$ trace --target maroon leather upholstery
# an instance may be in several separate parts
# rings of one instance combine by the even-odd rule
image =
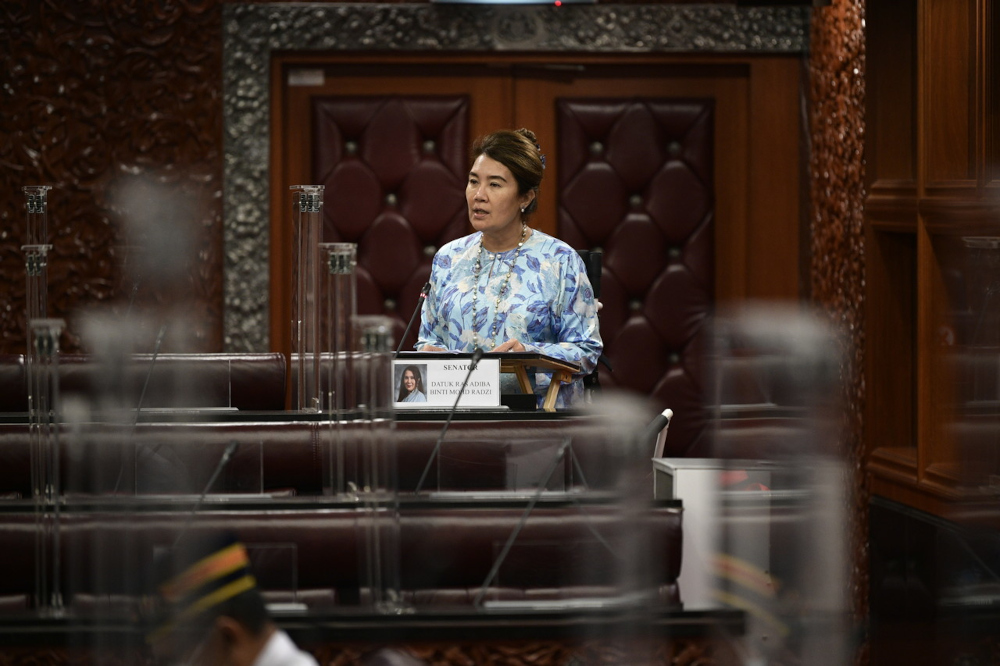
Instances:
[[[59,357],[60,389],[64,397],[77,394],[89,399],[104,393],[115,393],[123,405],[130,407],[138,406],[141,395],[143,408],[174,407],[233,407],[240,410],[257,411],[283,410],[285,405],[286,362],[281,353],[212,353],[208,354],[159,354],[153,363],[151,355],[135,355],[119,376],[113,378],[109,386],[103,386],[105,367],[95,364],[89,355],[64,354]],[[0,358],[0,412],[27,412],[27,391],[24,356],[9,355]],[[150,379],[143,396],[147,375]]]
[[[601,385],[625,387],[649,396],[657,412],[668,406],[675,411],[664,455],[683,456],[704,436],[706,418],[703,407],[704,324],[714,301],[714,261],[713,100],[657,99],[560,99],[557,104],[559,140],[559,236],[577,249],[603,249],[601,332],[613,371],[601,370]]]
[[[2,354],[0,358],[0,412],[26,412],[28,408],[27,403],[27,378],[25,366],[25,356],[20,354]]]
[[[463,96],[407,97],[316,97],[313,108],[314,130],[313,182],[325,185],[323,240],[327,242],[352,242],[358,244],[357,289],[358,314],[384,314],[397,319],[396,338],[398,342],[416,304],[420,289],[429,278],[432,255],[443,244],[467,232],[467,215],[463,193],[467,170],[468,99]],[[405,343],[408,350],[416,340],[416,326]]]
[[[337,604],[339,590],[347,590],[347,596],[356,598],[359,585],[356,512],[348,509],[321,511],[258,512],[254,511],[200,512],[185,538],[197,538],[201,533],[211,534],[229,530],[247,545],[258,583],[271,600],[298,601],[317,607]],[[81,612],[105,610],[120,604],[135,604],[137,594],[155,591],[153,560],[157,552],[171,545],[185,524],[186,514],[175,512],[139,512],[125,515],[111,512],[64,514],[60,535],[64,597],[73,608]],[[257,555],[265,546],[286,549],[286,554],[274,553],[269,557]],[[0,523],[0,529],[6,529],[5,517]]]
[[[643,551],[651,558],[646,563],[655,562],[653,579],[645,582],[656,587],[675,585],[680,566],[681,514],[675,509],[661,509],[643,515],[639,525],[622,520],[622,514],[612,511],[597,511],[590,509],[534,509],[500,567],[488,599],[555,598],[584,594],[605,593],[623,583],[619,557],[636,546],[636,538],[641,537]],[[444,509],[404,511],[401,534],[401,551],[406,554],[402,561],[401,578],[403,590],[423,590],[422,601],[433,604],[473,600],[520,518],[515,510],[471,509],[459,511]]]
[[[344,423],[338,429],[319,422],[166,424],[89,428],[86,435],[68,433],[59,460],[67,493],[143,493],[200,492],[231,441],[241,443],[213,492],[254,492],[245,484],[258,476],[263,452],[263,490],[285,490],[303,495],[321,495],[326,445],[341,443],[350,477],[371,445],[362,423]],[[537,508],[485,598],[513,600],[555,599],[609,594],[620,581],[614,575],[614,557],[600,541],[623,551],[632,538],[642,538],[654,578],[643,583],[657,590],[663,603],[678,604],[677,578],[681,551],[681,510],[661,506],[644,514],[638,527],[606,509],[574,506]],[[363,511],[339,506],[307,510],[277,501],[271,511],[202,509],[192,523],[192,531],[231,529],[249,546],[277,545],[270,558],[259,561],[258,579],[269,600],[300,601],[312,607],[362,603],[368,597],[360,567]],[[171,543],[187,519],[186,511],[73,511],[63,512],[60,546],[63,557],[62,587],[68,603],[79,612],[114,610],[135,611],[136,597],[148,588],[154,548]],[[486,577],[495,556],[523,513],[523,508],[477,508],[402,503],[399,539],[402,557],[401,581],[404,600],[420,605],[470,604]],[[583,472],[590,488],[606,488],[622,480],[607,462],[620,457],[620,443],[600,440],[591,421],[558,419],[546,422],[454,422],[441,453],[446,456],[473,458],[510,440],[549,440],[551,452],[565,436],[571,438],[576,462],[565,461],[560,473],[578,486]],[[0,609],[19,610],[29,605],[34,569],[35,520],[27,503],[25,515],[9,510],[0,515],[0,542],[17,548],[0,588]],[[402,490],[414,488],[441,431],[439,422],[398,423],[393,439]],[[4,425],[0,427],[0,492],[31,496],[28,426]],[[436,489],[438,466],[433,465],[425,487]],[[297,590],[292,590],[289,557],[293,557]]]
[[[63,491],[69,493],[90,493],[148,494],[201,492],[230,442],[241,444],[211,492],[257,493],[255,482],[261,478],[263,492],[289,492],[299,495],[318,495],[323,493],[323,467],[329,446],[343,447],[346,481],[357,481],[363,447],[368,446],[362,423],[344,423],[336,429],[323,422],[267,423],[169,423],[88,427],[84,434],[64,432],[60,460]],[[439,452],[445,457],[474,465],[493,449],[518,441],[546,442],[549,452],[565,437],[571,438],[573,448],[556,474],[570,486],[609,489],[624,481],[621,471],[608,462],[620,460],[619,443],[606,441],[588,421],[551,420],[525,422],[473,421],[453,422]],[[402,492],[414,491],[440,434],[440,422],[398,422],[392,437],[397,463],[398,486]],[[22,498],[31,497],[29,429],[27,425],[0,424],[0,493]],[[647,460],[634,461],[643,467],[630,473],[647,484],[634,487],[636,493],[649,497],[652,489]],[[439,465],[433,463],[424,484],[426,491],[439,488]],[[508,476],[493,476],[478,488],[502,488]]]
[[[4,575],[0,576],[0,614],[21,612],[30,608],[33,596],[36,572],[35,550],[36,532],[36,517],[29,514],[11,514],[2,516],[0,520],[0,541],[3,545]]]
[[[641,535],[653,566],[643,584],[659,590],[664,603],[676,603],[681,548],[681,511],[657,507],[644,515],[639,526],[621,520],[620,514],[595,511],[585,516],[579,509],[536,508],[523,528],[485,599],[539,599],[606,594],[623,583],[615,554],[597,541],[596,533],[614,550]],[[363,568],[364,527],[358,521],[364,513],[353,507],[316,510],[202,510],[188,527],[186,539],[228,530],[248,546],[258,585],[269,599],[302,602],[313,608],[360,603],[368,598]],[[172,543],[186,522],[186,513],[151,511],[126,514],[110,512],[69,512],[62,514],[59,545],[62,559],[60,583],[66,603],[77,612],[112,610],[136,610],[139,596],[155,590],[152,565],[157,552]],[[406,600],[422,605],[471,604],[502,547],[523,515],[523,509],[409,509],[402,507],[398,536],[402,555],[399,581]],[[0,586],[0,609],[24,609],[34,585],[34,515],[5,513],[0,519],[0,540],[11,549]]]

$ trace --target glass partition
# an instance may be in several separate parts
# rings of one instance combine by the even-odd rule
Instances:
[[[379,316],[361,316],[354,319],[354,336],[358,349],[354,370],[359,422],[356,446],[358,479],[357,494],[361,513],[357,522],[361,531],[359,556],[363,587],[361,599],[375,611],[385,613],[404,613],[408,606],[401,597],[399,576],[400,562],[400,516],[397,492],[396,453],[393,431],[394,420],[391,378],[391,356],[393,345],[393,320]]]
[[[674,471],[676,481],[690,490],[680,493],[692,519],[685,524],[685,539],[713,547],[700,558],[684,556],[687,573],[709,581],[707,597],[695,600],[703,606],[741,610],[746,614],[746,633],[729,637],[749,663],[793,662],[816,664],[843,664],[849,652],[847,604],[848,574],[845,533],[848,507],[844,480],[848,478],[841,452],[843,345],[838,332],[820,315],[797,308],[758,304],[720,313],[713,324],[711,459],[684,469],[682,459]],[[703,493],[687,477],[701,474]]]
[[[35,516],[35,569],[34,604],[41,612],[58,613],[63,605],[60,581],[61,556],[59,547],[60,533],[60,481],[59,466],[61,413],[59,363],[60,337],[64,327],[63,319],[31,319],[29,323],[29,342],[31,349],[27,361],[29,400],[29,435],[31,482]]]
[[[566,492],[571,462],[570,456],[563,449],[564,439],[547,439],[510,440],[506,439],[450,440],[442,442],[437,458],[437,488],[439,492],[463,492],[484,491],[525,493],[541,489],[548,492]]]
[[[293,262],[294,280],[292,334],[292,353],[297,365],[297,409],[304,411],[317,411],[321,409],[320,381],[320,251],[319,247],[322,234],[322,210],[324,185],[297,185],[290,188],[295,192],[293,205],[296,216]]]
[[[356,316],[356,285],[357,245],[350,243],[322,243],[320,247],[321,265],[324,270],[322,322],[322,342],[323,346],[321,384],[328,429],[325,433],[324,493],[328,495],[342,495],[348,491],[347,454],[348,443],[344,429],[346,422],[357,417],[359,401],[355,364],[359,362],[354,336],[353,323]]]
[[[203,496],[208,495],[263,496],[263,455],[261,443],[232,441],[228,443],[216,442],[194,446],[190,441],[185,441],[183,431],[168,439],[144,436],[132,442],[131,453],[134,459],[134,492],[136,496]]]

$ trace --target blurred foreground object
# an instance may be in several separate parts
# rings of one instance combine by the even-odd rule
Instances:
[[[715,504],[718,521],[718,541],[714,563],[714,601],[747,612],[747,633],[741,640],[745,664],[802,663],[817,665],[847,664],[853,653],[847,630],[846,514],[848,505],[845,469],[839,447],[842,346],[836,332],[821,318],[800,308],[757,305],[722,314],[714,324],[712,368],[713,452],[719,463]]]

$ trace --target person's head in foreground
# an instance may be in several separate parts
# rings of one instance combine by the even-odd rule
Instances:
[[[157,663],[250,666],[257,664],[287,664],[291,666],[316,666],[312,656],[298,650],[286,634],[277,628],[270,618],[249,566],[246,548],[230,534],[203,539],[190,539],[163,556],[158,563],[159,592],[162,610],[157,627],[150,633],[149,640]]]

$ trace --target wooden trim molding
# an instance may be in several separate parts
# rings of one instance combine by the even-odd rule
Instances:
[[[871,454],[869,464],[869,471],[879,471],[889,474],[901,475],[905,478],[911,480],[917,480],[917,450],[913,447],[881,447],[874,450]]]

